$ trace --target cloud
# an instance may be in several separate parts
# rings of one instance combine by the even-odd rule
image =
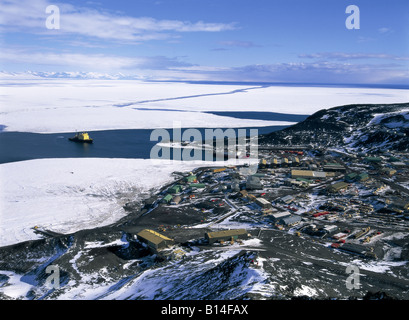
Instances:
[[[372,37],[369,37],[359,36],[357,40],[357,43],[364,43],[376,41],[376,39]]]
[[[30,52],[26,50],[13,50],[5,49],[0,52],[0,59],[3,64],[12,63],[29,64],[36,67],[47,66],[61,67],[62,66],[75,69],[77,70],[97,68],[100,70],[110,70],[121,69],[141,64],[144,62],[139,59],[114,56],[109,56],[101,54],[96,54],[64,53],[42,52]]]
[[[386,27],[381,27],[383,28],[379,28],[378,31],[381,34],[389,34],[394,32],[394,30],[390,28]]]
[[[398,61],[401,60],[409,60],[409,56],[399,56],[388,54],[383,54],[361,53],[355,53],[333,52],[325,52],[323,53],[304,54],[300,54],[297,56],[301,58],[316,59],[330,59],[342,61],[348,60],[363,59],[385,59]]]
[[[144,57],[142,58],[143,62],[138,65],[138,69],[157,70],[169,70],[178,69],[193,68],[197,66],[183,61],[178,57],[172,57],[172,58],[164,56],[155,56],[153,57]]]
[[[249,78],[259,79],[261,81],[268,81],[308,83],[364,83],[368,84],[385,83],[407,83],[409,76],[409,70],[402,69],[400,65],[392,64],[379,65],[373,64],[358,64],[344,63],[322,62],[314,62],[312,63],[281,63],[269,65],[250,65],[235,69],[236,71]]]
[[[409,70],[400,68],[402,66],[395,64],[356,64],[336,62],[321,62],[302,63],[298,62],[290,63],[260,64],[246,65],[238,67],[217,69],[197,67],[195,68],[179,68],[178,76],[187,79],[192,76],[196,79],[219,81],[238,81],[261,82],[305,83],[316,84],[321,83],[332,84],[408,84],[409,74]]]
[[[262,46],[258,45],[251,41],[240,41],[235,40],[231,41],[220,41],[219,44],[224,47],[234,47],[249,48],[256,47],[260,47]]]
[[[4,64],[28,65],[35,70],[62,71],[102,72],[114,73],[123,72],[129,75],[139,75],[150,79],[161,80],[191,80],[224,81],[280,82],[292,83],[363,84],[407,84],[409,77],[409,70],[396,63],[377,64],[357,63],[353,64],[349,62],[339,61],[332,62],[324,61],[303,62],[245,65],[237,67],[226,67],[206,66],[185,62],[183,57],[168,57],[164,56],[144,57],[127,57],[115,55],[69,53],[62,52],[58,54],[53,52],[33,52],[26,49],[5,49],[0,52],[0,59]]]
[[[255,42],[250,41],[231,40],[227,41],[220,41],[217,43],[221,46],[216,48],[210,49],[213,51],[226,51],[231,49],[232,48],[248,48],[261,47],[263,46],[253,43]]]
[[[52,34],[72,34],[108,40],[144,41],[158,39],[164,39],[171,38],[173,33],[196,32],[219,32],[235,29],[235,23],[212,23],[201,21],[194,22],[175,20],[160,20],[149,17],[136,17],[111,13],[86,7],[74,6],[70,4],[60,4],[52,3],[60,8],[60,29],[56,30],[52,30]],[[45,25],[45,21],[50,14],[45,13],[46,8],[51,4],[46,0],[39,0],[35,1],[27,0],[3,0],[2,7],[0,14],[0,25],[4,31],[17,31],[29,33],[44,34],[49,34],[50,32]]]
[[[144,69],[157,70],[165,70],[175,68],[186,68],[194,66],[185,62],[176,57],[172,58],[163,56],[145,57],[128,57],[115,55],[97,54],[68,53],[42,52],[33,52],[26,49],[5,49],[0,52],[0,59],[3,65],[10,64],[30,65],[36,68],[50,68],[69,70],[118,72],[125,70],[140,70]]]

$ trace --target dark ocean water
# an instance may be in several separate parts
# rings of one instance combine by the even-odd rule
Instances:
[[[112,158],[149,158],[151,150],[158,141],[150,141],[151,130],[140,129],[136,130],[123,130],[89,131],[90,136],[94,139],[94,144],[83,144],[71,142],[67,139],[76,133],[38,134],[34,133],[4,132],[5,126],[0,123],[0,163],[43,158],[68,158],[89,157]],[[207,84],[218,84],[252,86],[280,86],[280,85],[297,87],[301,86],[320,87],[376,88],[403,89],[409,89],[409,85],[383,85],[337,84],[283,83],[211,81],[173,81],[180,82]],[[253,119],[272,121],[281,121],[300,122],[309,116],[307,115],[284,114],[269,112],[224,112],[208,112],[217,115],[245,119]],[[259,135],[283,129],[287,126],[273,126],[271,127],[257,127]],[[199,129],[202,133],[205,129]],[[173,98],[180,99],[185,97]]]
[[[76,158],[85,157],[90,158],[94,157],[101,158],[139,158],[146,159],[150,158],[151,149],[160,141],[150,141],[152,130],[144,129],[137,129],[135,130],[120,130],[90,131],[88,132],[94,140],[94,144],[82,144],[69,141],[68,138],[74,136],[75,132],[69,133],[60,133],[46,134],[15,132],[0,132],[0,163],[4,163],[25,160],[47,158]],[[292,121],[296,122],[301,121],[308,116],[289,115],[265,112],[214,112],[214,114],[244,119],[251,119]],[[269,127],[259,127],[239,128],[246,129],[246,134],[250,135],[250,129],[257,129],[259,135],[283,129],[287,126],[271,126]],[[205,129],[198,129],[202,134],[203,139]],[[170,136],[172,136],[172,129],[169,129]],[[183,134],[185,129],[181,129]]]

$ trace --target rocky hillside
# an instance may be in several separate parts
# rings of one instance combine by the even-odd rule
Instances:
[[[337,147],[352,150],[371,152],[386,151],[386,150],[409,151],[409,103],[402,104],[389,104],[349,105],[326,109],[321,110],[312,115],[305,120],[283,130],[274,132],[259,138],[260,145],[298,145],[302,144],[325,147]]]

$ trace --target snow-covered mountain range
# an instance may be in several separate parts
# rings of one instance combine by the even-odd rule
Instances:
[[[87,79],[110,80],[121,80],[119,79],[128,80],[140,80],[144,78],[134,75],[126,75],[122,73],[118,73],[112,74],[106,73],[90,72],[72,71],[58,72],[34,71],[16,72],[0,71],[0,79],[39,79],[44,78],[67,79]]]

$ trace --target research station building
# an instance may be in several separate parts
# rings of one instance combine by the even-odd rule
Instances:
[[[227,230],[211,232],[205,233],[205,239],[208,240],[209,244],[212,244],[219,241],[228,241],[240,239],[248,239],[248,234],[246,229],[234,229],[230,230]]]
[[[173,240],[159,233],[149,229],[144,229],[137,234],[137,239],[142,242],[148,245],[152,250],[157,251],[161,249],[165,248],[174,244]]]

